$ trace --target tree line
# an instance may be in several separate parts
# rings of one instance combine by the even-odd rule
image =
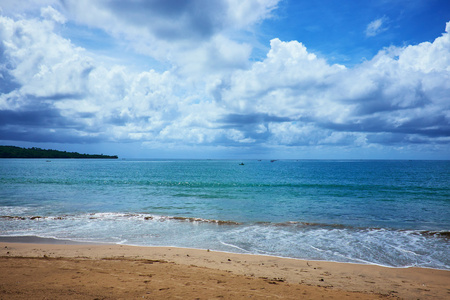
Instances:
[[[106,159],[116,159],[118,158],[117,154],[112,156],[100,154],[82,154],[75,152],[71,152],[61,151],[49,149],[43,149],[34,147],[30,148],[23,148],[15,146],[0,146],[0,158],[51,158],[55,159],[60,158],[83,158]]]

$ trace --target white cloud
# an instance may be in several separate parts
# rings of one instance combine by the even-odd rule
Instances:
[[[232,37],[234,31],[248,28],[252,25],[270,16],[270,12],[275,9],[279,0],[251,0],[247,1],[225,0],[214,1],[204,0],[187,1],[163,0],[148,1],[140,0],[126,2],[117,0],[105,1],[75,0],[67,0],[63,2],[67,14],[78,23],[99,28],[119,39],[126,39],[135,50],[142,54],[151,56],[159,60],[173,63],[177,68],[181,68],[186,72],[209,71],[213,70],[217,72],[223,69],[228,70],[230,66],[241,68],[245,67],[250,54],[250,46],[245,43],[234,41]]]
[[[254,63],[249,70],[235,72],[227,89],[223,91],[221,99],[231,108],[238,113],[258,112],[272,114],[282,117],[288,117],[297,118],[308,113],[311,108],[320,104],[323,86],[328,85],[333,75],[345,69],[342,65],[328,65],[325,60],[318,58],[307,50],[302,44],[295,41],[289,42],[282,42],[278,39],[273,39],[271,43],[271,48],[264,61]]]
[[[207,39],[218,32],[232,28],[242,29],[266,18],[270,17],[271,11],[275,9],[279,0],[250,0],[246,1],[228,0],[211,1],[207,0],[180,1],[174,0],[156,0],[150,1],[138,0],[126,2],[118,0],[102,1],[78,0],[64,0],[64,6],[69,14],[79,22],[104,29],[111,32],[133,36],[135,30],[143,30],[160,40],[190,40]],[[114,20],[115,23],[105,22]]]
[[[440,143],[440,138],[450,133],[450,103],[446,95],[450,95],[450,49],[449,45],[450,39],[448,32],[433,42],[400,48],[393,47],[379,52],[373,59],[351,69],[347,69],[338,65],[330,65],[325,61],[308,52],[303,45],[295,41],[287,43],[276,40],[271,40],[271,48],[265,60],[256,63],[248,70],[235,72],[229,84],[220,83],[217,87],[216,98],[226,105],[228,113],[238,113],[244,115],[239,119],[232,122],[225,118],[230,125],[243,127],[249,136],[257,135],[255,128],[265,122],[269,123],[269,142],[281,144],[359,144],[374,133],[382,133],[376,139],[372,138],[371,142],[388,144],[405,142],[413,136],[421,135],[421,143]],[[274,122],[262,119],[258,122],[245,117],[264,113],[270,116],[288,118]],[[437,57],[437,63],[431,57]]]
[[[237,69],[245,68],[248,64],[248,60],[251,53],[251,47],[247,44],[240,44],[221,35],[219,35],[212,38],[198,47],[190,47],[178,49],[171,54],[171,61],[176,63],[177,70],[187,77],[192,77],[199,76],[204,79],[205,76],[216,75],[222,73],[228,73]]]
[[[228,0],[227,3],[228,9],[227,24],[239,28],[243,28],[267,18],[271,17],[271,12],[277,8],[277,5],[280,0],[250,0],[246,1],[236,0]]]
[[[50,19],[58,23],[64,24],[67,20],[63,15],[52,7],[50,6],[48,6],[44,8],[41,8],[41,16],[44,18]]]
[[[242,28],[267,17],[278,1],[247,1],[235,12],[229,12],[219,21],[206,18],[203,22],[218,22],[210,32],[203,32],[191,23],[196,14],[188,9],[186,13],[192,13],[173,26],[190,26],[185,32],[200,30],[192,41],[181,37],[160,37],[150,21],[134,22],[130,15],[142,13],[130,11],[124,15],[118,15],[119,2],[84,2],[91,11],[73,1],[66,1],[66,9],[75,16],[61,14],[56,8],[45,6],[38,17],[0,17],[0,37],[2,41],[0,68],[0,138],[5,139],[90,142],[105,141],[154,143],[164,149],[170,145],[217,147],[260,147],[273,148],[335,145],[341,147],[371,147],[375,145],[401,146],[413,144],[432,147],[447,146],[450,132],[450,44],[449,21],[445,33],[434,41],[399,48],[391,47],[380,51],[374,58],[352,68],[328,62],[310,51],[301,42],[273,39],[266,57],[262,61],[250,62],[248,58],[252,49],[249,44],[236,42],[226,29]],[[80,47],[58,34],[60,26],[72,18],[92,26],[98,26],[116,36],[124,35],[138,47],[166,54],[173,66],[164,71],[149,70],[137,72],[127,67],[95,60],[89,51]],[[184,12],[167,10],[166,15],[178,15]],[[140,41],[136,38],[141,32],[144,39]],[[93,18],[98,13],[99,24]],[[106,19],[113,25],[103,25]],[[234,26],[226,25],[233,20]],[[114,4],[118,7],[105,7]]]
[[[407,68],[416,71],[421,71],[426,73],[444,71],[450,71],[450,57],[448,54],[450,47],[450,39],[448,38],[450,31],[450,21],[446,25],[446,33],[444,33],[442,37],[438,38],[432,43],[428,42],[424,42],[418,45],[408,46],[404,49],[399,57],[399,63],[403,68]]]
[[[89,52],[72,44],[69,40],[62,38],[54,33],[54,18],[19,20],[1,17],[0,24],[0,36],[4,43],[3,56],[7,62],[2,68],[9,79],[8,85],[14,82],[18,84],[12,91],[0,94],[0,107],[5,113],[5,119],[13,117],[18,124],[13,126],[26,126],[19,119],[31,116],[35,117],[34,128],[7,128],[10,134],[20,138],[16,130],[24,132],[29,130],[41,133],[51,140],[53,133],[67,134],[69,139],[86,138],[121,141],[134,140],[159,140],[163,142],[176,141],[186,143],[211,143],[218,135],[222,136],[226,130],[215,130],[212,121],[217,118],[218,108],[207,97],[205,91],[199,90],[189,81],[170,71],[160,73],[153,70],[137,73],[124,66],[105,66],[91,58]]]
[[[387,19],[386,17],[382,17],[382,18],[377,19],[369,23],[367,27],[365,32],[366,34],[366,36],[371,37],[375,36],[387,30],[387,27],[385,27],[386,21],[387,23]]]
[[[92,66],[92,61],[83,53],[83,49],[75,47],[67,40],[61,38],[52,32],[54,26],[53,21],[39,21],[34,19],[29,21],[21,20],[16,22],[9,18],[1,17],[1,28],[0,35],[3,42],[3,50],[2,55],[7,64],[3,67],[8,69],[10,74],[14,77],[14,81],[23,87],[19,90],[23,94],[29,94],[38,97],[43,97],[54,96],[58,94],[77,94],[82,91],[85,83],[84,79],[88,74]]]

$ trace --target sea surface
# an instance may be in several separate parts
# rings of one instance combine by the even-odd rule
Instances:
[[[54,159],[0,159],[0,236],[34,236],[86,241],[148,246],[175,246],[316,260],[374,264],[395,267],[416,266],[450,270],[450,161],[316,160],[131,160]]]

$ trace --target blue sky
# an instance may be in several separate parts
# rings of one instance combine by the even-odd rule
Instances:
[[[117,154],[121,157],[160,158],[292,158],[450,159],[450,2],[445,0],[339,1],[237,0],[197,1],[163,0],[133,1],[47,0],[21,1],[3,0],[0,5],[0,145],[34,146],[87,153]]]
[[[431,42],[442,33],[442,25],[449,21],[450,11],[450,1],[411,1],[407,0],[379,1],[323,1],[280,1],[277,17],[267,20],[262,26],[269,39],[277,37],[284,41],[296,40],[305,44],[311,52],[322,54],[329,62],[335,62],[350,65],[361,63],[363,59],[371,59],[382,47],[416,44],[427,41]],[[366,31],[369,24],[380,19],[380,26],[372,36],[368,36]]]

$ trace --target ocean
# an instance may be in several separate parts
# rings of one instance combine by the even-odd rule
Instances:
[[[450,161],[326,160],[158,160],[51,159],[0,159],[0,236],[34,236],[82,241],[147,246],[172,246],[306,259],[382,265],[392,267],[405,267],[414,266],[450,270]]]

